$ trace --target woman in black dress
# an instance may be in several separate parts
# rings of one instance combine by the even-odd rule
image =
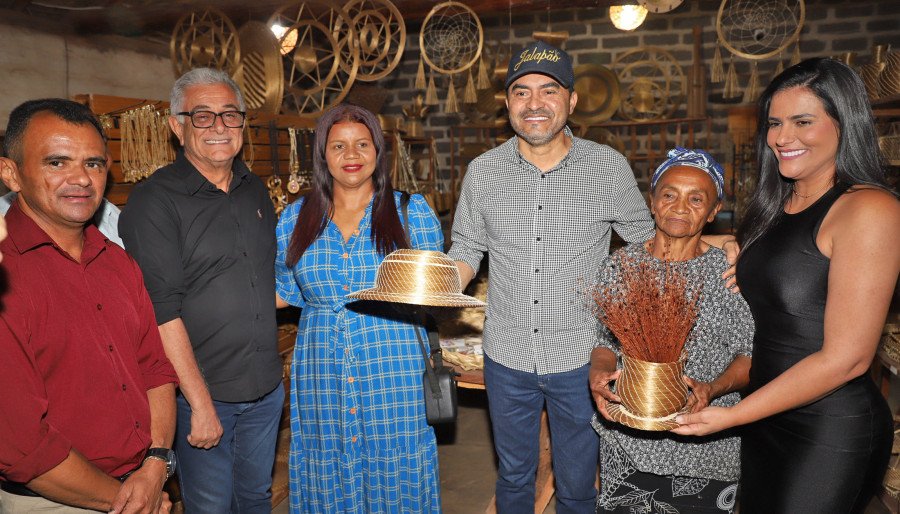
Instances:
[[[760,98],[757,143],[760,181],[736,236],[743,249],[737,264],[737,280],[756,320],[749,390],[751,394],[731,408],[712,407],[678,418],[677,434],[706,434],[749,423],[743,437],[740,513],[749,514],[861,512],[872,497],[888,462],[893,426],[887,405],[866,373],[875,353],[900,268],[900,202],[886,182],[870,108],[862,82],[853,70],[832,59],[818,58],[799,63],[776,77]]]

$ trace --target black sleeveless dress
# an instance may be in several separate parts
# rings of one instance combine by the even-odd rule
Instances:
[[[863,374],[816,402],[758,421],[744,428],[742,444],[742,474],[740,482],[740,514],[843,514],[862,511],[879,484],[889,460],[892,437],[891,416],[887,405],[868,375]],[[795,214],[783,214],[777,223],[743,253],[737,264],[737,276],[742,292],[752,311],[756,326],[750,375],[750,391],[758,389],[805,357],[821,349],[824,335],[824,314],[830,262],[818,249],[815,242],[821,222],[833,204],[848,187],[838,184],[805,210]]]

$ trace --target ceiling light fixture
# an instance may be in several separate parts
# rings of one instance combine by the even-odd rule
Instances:
[[[645,7],[639,5],[631,4],[610,6],[609,11],[610,18],[614,26],[618,29],[625,31],[630,31],[634,30],[640,26],[646,18],[648,11]]]

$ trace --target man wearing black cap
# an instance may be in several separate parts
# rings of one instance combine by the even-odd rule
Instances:
[[[589,423],[595,411],[588,384],[590,353],[596,341],[597,321],[578,292],[593,281],[602,259],[608,255],[612,228],[627,242],[645,241],[653,235],[653,222],[625,157],[608,147],[575,137],[565,123],[577,103],[571,59],[566,52],[542,42],[532,42],[511,58],[506,83],[507,104],[511,125],[517,136],[471,161],[465,176],[453,226],[451,255],[457,262],[464,285],[477,273],[484,251],[491,256],[487,314],[484,328],[485,380],[499,465],[496,496],[499,513],[516,513],[533,511],[541,410],[545,403],[549,418],[558,513],[594,513],[596,496],[595,482],[599,441]]]

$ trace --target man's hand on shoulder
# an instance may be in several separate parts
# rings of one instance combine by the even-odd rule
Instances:
[[[125,480],[112,504],[110,514],[153,514],[170,512],[172,505],[167,493],[161,491],[166,480],[167,472],[166,463],[158,459],[146,459],[141,467]]]
[[[725,252],[727,261],[729,265],[728,269],[721,275],[727,288],[734,293],[740,292],[736,279],[736,264],[740,248],[734,236],[726,234],[724,235],[704,235],[701,239],[708,244],[721,249]]]

